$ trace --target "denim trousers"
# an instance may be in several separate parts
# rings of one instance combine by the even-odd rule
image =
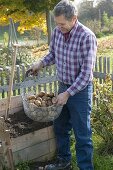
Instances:
[[[92,82],[90,82],[84,89],[73,96],[70,96],[67,102],[63,107],[62,111],[60,115],[54,122],[54,129],[56,137],[57,148],[57,152],[58,156],[64,159],[68,162],[69,161],[71,161],[70,142],[70,133],[71,129],[73,129],[75,137],[76,142],[75,146],[75,150],[77,159],[77,166],[78,166],[80,170],[93,170],[93,163],[92,161],[93,153],[92,134],[90,122],[90,118],[92,102]],[[62,83],[59,83],[59,93],[65,92],[68,87],[69,89],[69,85],[66,85]]]

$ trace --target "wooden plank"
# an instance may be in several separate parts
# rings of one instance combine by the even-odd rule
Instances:
[[[25,79],[25,65],[24,64],[20,65],[22,66],[22,83]],[[25,89],[24,87],[23,92],[26,93],[26,88]]]
[[[0,68],[0,72],[1,80],[1,86],[4,86],[4,82],[3,73],[3,68]],[[2,93],[2,98],[6,97],[5,96],[4,90],[0,93]]]
[[[106,75],[105,73],[95,72],[94,71],[94,76],[95,78],[99,78],[104,79]]]
[[[31,91],[31,86],[28,86],[28,91]],[[30,64],[27,65],[27,71],[30,67]],[[32,86],[33,86],[33,85],[32,84]]]
[[[43,70],[43,77],[47,76],[46,75],[46,66]],[[44,83],[44,91],[47,92],[47,85],[48,84]]]
[[[103,59],[103,72],[106,73],[107,73],[107,58],[105,56]]]
[[[99,72],[102,72],[102,57],[99,57]],[[102,83],[102,79],[103,78],[99,77],[99,83]]]
[[[11,97],[11,109],[21,107],[23,106],[22,101],[22,100],[21,96],[13,96],[15,97]],[[6,110],[7,99],[1,99],[0,102],[0,112]]]
[[[22,81],[24,81],[25,77],[25,65],[23,64],[21,64],[22,68]]]
[[[97,73],[98,69],[98,58],[96,58],[95,69],[94,69]]]
[[[16,65],[16,69],[17,77],[17,83],[20,83],[20,75],[21,77],[20,72],[20,66],[18,65]],[[18,89],[18,91],[17,95],[20,95],[20,89]]]
[[[111,76],[112,80],[112,91],[113,89],[113,59],[112,61],[112,68],[111,66],[112,72],[112,78]]]
[[[56,149],[56,142],[54,133],[53,128],[53,126],[49,126],[49,127],[44,128],[37,131],[35,131],[32,133],[27,134],[16,138],[12,138],[11,140],[12,146],[13,155],[15,164],[16,164],[20,161],[34,160],[34,161],[38,160],[39,161],[50,159],[55,155]]]
[[[35,131],[32,133],[27,134],[22,136],[16,137],[18,138],[13,138],[11,139],[12,147],[13,152],[14,152],[25,149],[31,146],[35,145],[39,143],[43,143],[41,142],[52,139],[55,137],[53,130],[53,126],[49,126],[51,127],[48,127],[41,129],[37,131]]]
[[[49,75],[48,77],[44,78],[46,77],[42,78],[38,78],[35,82],[34,84],[34,80],[30,80],[26,81],[25,82],[23,86],[23,87],[27,88],[25,87],[29,87],[29,90],[32,89],[30,87],[34,86],[32,85],[38,85],[36,84],[41,85],[45,83],[49,83],[55,81],[56,81],[57,76],[56,78],[56,76],[52,76],[50,77]],[[5,92],[3,91],[7,92],[8,90],[8,85],[5,85],[0,87],[0,92]],[[18,83],[13,86],[13,90],[20,89],[21,85],[21,83]]]
[[[51,94],[52,90],[52,83],[53,81],[49,83],[49,91]],[[52,74],[52,67],[49,67],[49,76],[53,75]]]
[[[37,159],[42,157],[46,155],[50,156],[49,155],[52,153],[50,152],[54,152],[54,154],[56,150],[56,146],[55,139],[50,139],[49,141],[45,141],[43,142],[32,146],[16,152],[13,152],[14,162],[17,163],[21,161],[24,161]],[[49,150],[48,146],[48,142],[50,142],[50,146],[51,150]]]
[[[9,114],[13,114],[20,111],[23,111],[23,106],[21,107],[16,107],[9,110]],[[0,111],[0,116],[2,116],[7,112],[4,110],[2,111]]]
[[[46,154],[40,157],[37,158],[39,159],[35,159],[33,160],[34,162],[39,161],[43,161],[41,162],[52,160],[55,156],[56,152],[54,150],[53,152]]]
[[[107,72],[109,75],[110,71],[110,58],[108,56],[107,61]]]
[[[8,86],[9,84],[10,79],[11,67],[7,66],[6,66],[5,70],[6,72],[6,82]],[[7,91],[7,95],[8,97],[8,93]]]

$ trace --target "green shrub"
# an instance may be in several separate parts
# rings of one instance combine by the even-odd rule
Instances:
[[[107,75],[103,84],[98,83],[98,81],[96,80],[94,80],[94,93],[93,98],[94,96],[94,101],[96,101],[96,104],[94,104],[92,112],[93,112],[92,116],[92,120],[93,128],[96,133],[102,137],[104,143],[102,148],[101,146],[101,151],[105,153],[113,153],[113,97],[112,84],[111,77],[108,75]]]
[[[100,33],[96,33],[96,37],[99,38],[103,37],[104,36],[105,36],[103,32],[98,32]]]

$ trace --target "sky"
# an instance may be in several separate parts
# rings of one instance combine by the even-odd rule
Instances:
[[[84,0],[75,0],[73,1],[77,4],[76,5],[83,1]],[[97,0],[92,0],[94,1],[94,5],[97,1]]]
[[[78,4],[83,0],[74,0],[76,4]],[[97,0],[94,0],[95,3]]]

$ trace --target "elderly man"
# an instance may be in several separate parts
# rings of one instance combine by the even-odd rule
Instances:
[[[71,129],[73,129],[76,141],[75,150],[76,150],[77,164],[80,170],[93,170],[93,166],[92,159],[93,154],[92,135],[90,121],[90,116],[92,104],[92,90],[93,70],[95,62],[97,49],[96,37],[92,31],[80,23],[77,18],[77,10],[73,3],[67,0],[62,0],[55,6],[54,11],[54,19],[57,25],[53,32],[50,45],[50,49],[49,54],[45,56],[42,60],[34,65],[29,69],[27,73],[32,72],[32,74],[39,71],[43,67],[54,64],[56,64],[57,71],[59,83],[59,94],[57,98],[57,104],[63,105],[63,109],[60,115],[54,122],[54,129],[56,137],[57,145],[57,158],[56,162],[45,167],[46,170],[60,170],[67,169],[67,170],[71,169],[71,163],[70,140],[70,133]]]

